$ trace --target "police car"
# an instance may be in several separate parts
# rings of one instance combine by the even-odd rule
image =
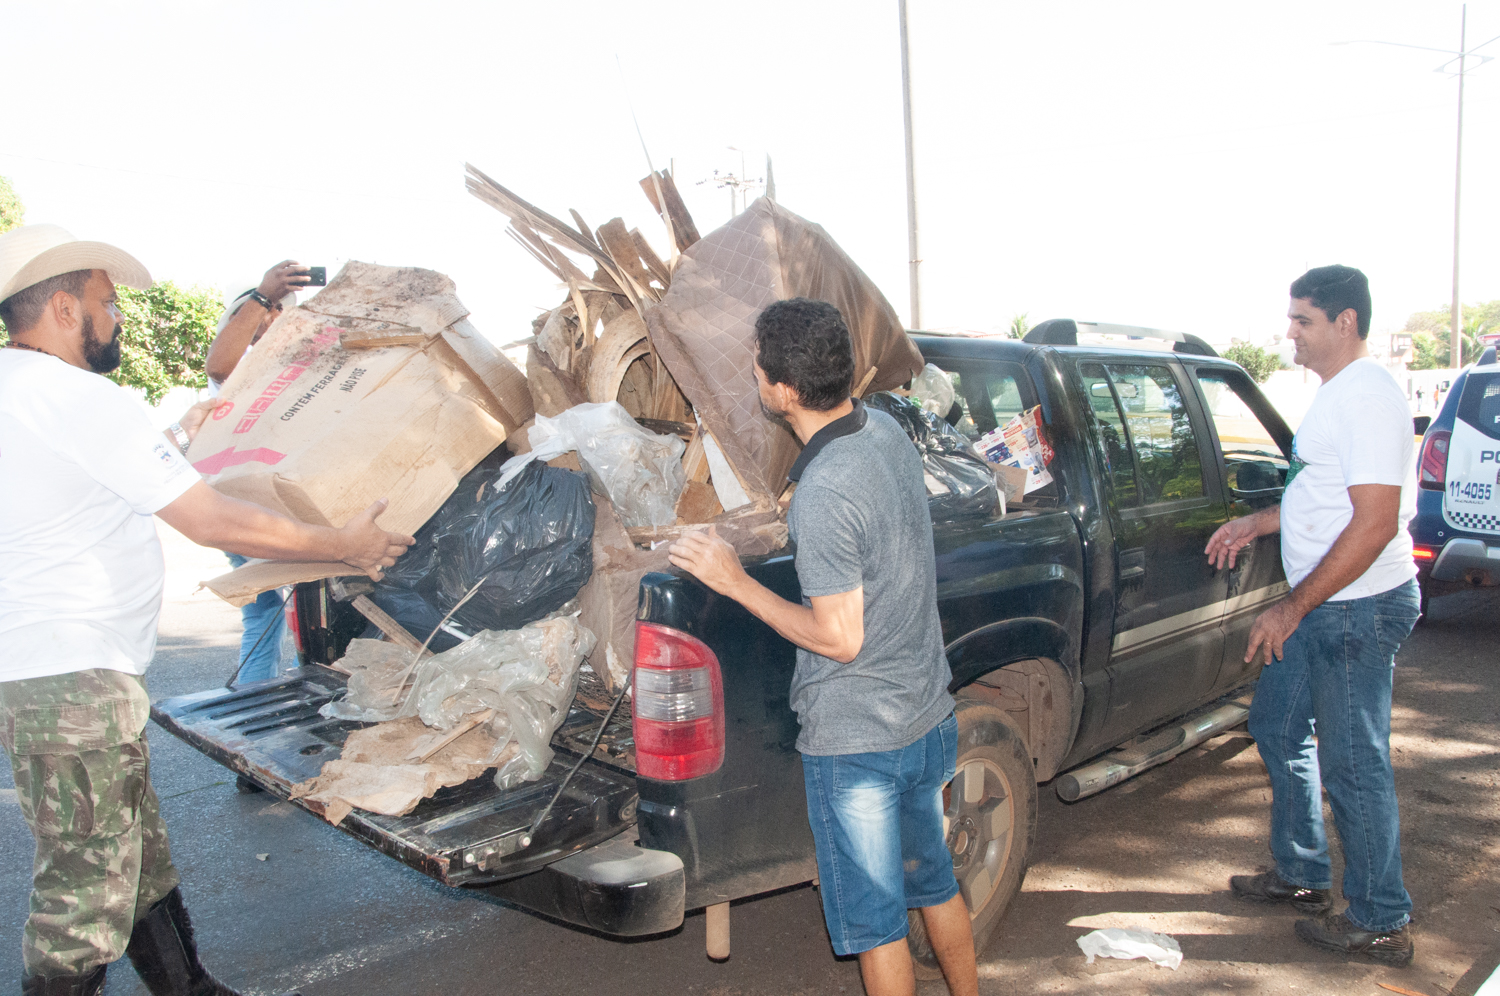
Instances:
[[[1431,596],[1477,586],[1493,586],[1500,582],[1500,365],[1496,361],[1496,348],[1488,347],[1476,364],[1459,373],[1440,410],[1424,434],[1419,457],[1417,514],[1410,524],[1424,615]]]

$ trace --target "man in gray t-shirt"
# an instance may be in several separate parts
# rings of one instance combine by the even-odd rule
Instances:
[[[715,591],[736,600],[798,648],[790,702],[798,715],[809,815],[817,852],[825,916],[836,953],[857,954],[868,992],[910,992],[915,985],[906,942],[908,909],[919,909],[952,993],[978,993],[970,916],[957,886],[944,836],[942,792],[956,765],[957,731],[937,608],[934,551],[920,454],[892,418],[848,397],[853,374],[852,344],[841,314],[829,303],[795,298],[767,307],[757,319],[755,374],[765,414],[785,420],[805,446],[788,477],[797,483],[788,518],[803,597],[800,605],[785,601],[746,575],[733,549],[711,530],[684,536],[670,548],[671,561]]]

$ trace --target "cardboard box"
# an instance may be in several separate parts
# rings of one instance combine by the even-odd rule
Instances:
[[[448,278],[433,271],[350,262],[316,298],[285,313],[239,364],[219,395],[229,403],[205,424],[189,449],[189,458],[212,487],[227,495],[261,504],[308,523],[338,527],[382,497],[390,502],[378,523],[391,531],[413,534],[443,503],[466,473],[533,415],[525,376],[471,326]],[[270,587],[352,572],[348,565],[256,562],[207,584],[230,601],[242,601]],[[344,348],[343,337],[366,344],[395,331],[403,344]]]

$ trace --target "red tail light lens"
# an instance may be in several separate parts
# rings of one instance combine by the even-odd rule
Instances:
[[[1419,487],[1430,490],[1445,490],[1446,466],[1451,436],[1451,430],[1434,430],[1429,433],[1424,442],[1419,467]]]
[[[707,644],[683,632],[656,624],[637,621],[633,702],[633,725],[638,776],[660,780],[686,780],[717,771],[724,759],[725,729],[721,670],[716,657]]]
[[[1413,551],[1414,559],[1423,560],[1433,560],[1436,556],[1436,551],[1430,548],[1416,546]]]
[[[300,629],[300,625],[296,608],[296,590],[294,587],[288,594],[283,606],[283,611],[285,624],[292,637],[299,659],[305,659],[307,651]]]

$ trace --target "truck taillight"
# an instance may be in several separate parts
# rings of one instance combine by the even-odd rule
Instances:
[[[1451,436],[1451,430],[1434,430],[1429,433],[1424,441],[1419,466],[1419,488],[1442,491],[1446,486],[1446,467]]]
[[[719,663],[711,649],[701,641],[681,631],[651,623],[637,621],[633,702],[633,725],[638,773],[642,777],[660,780],[686,780],[717,771],[724,759],[725,731],[722,681]]]
[[[305,658],[307,649],[302,637],[296,606],[296,590],[294,587],[288,594],[283,605],[283,611],[285,624],[292,637],[294,646],[300,659]]]

